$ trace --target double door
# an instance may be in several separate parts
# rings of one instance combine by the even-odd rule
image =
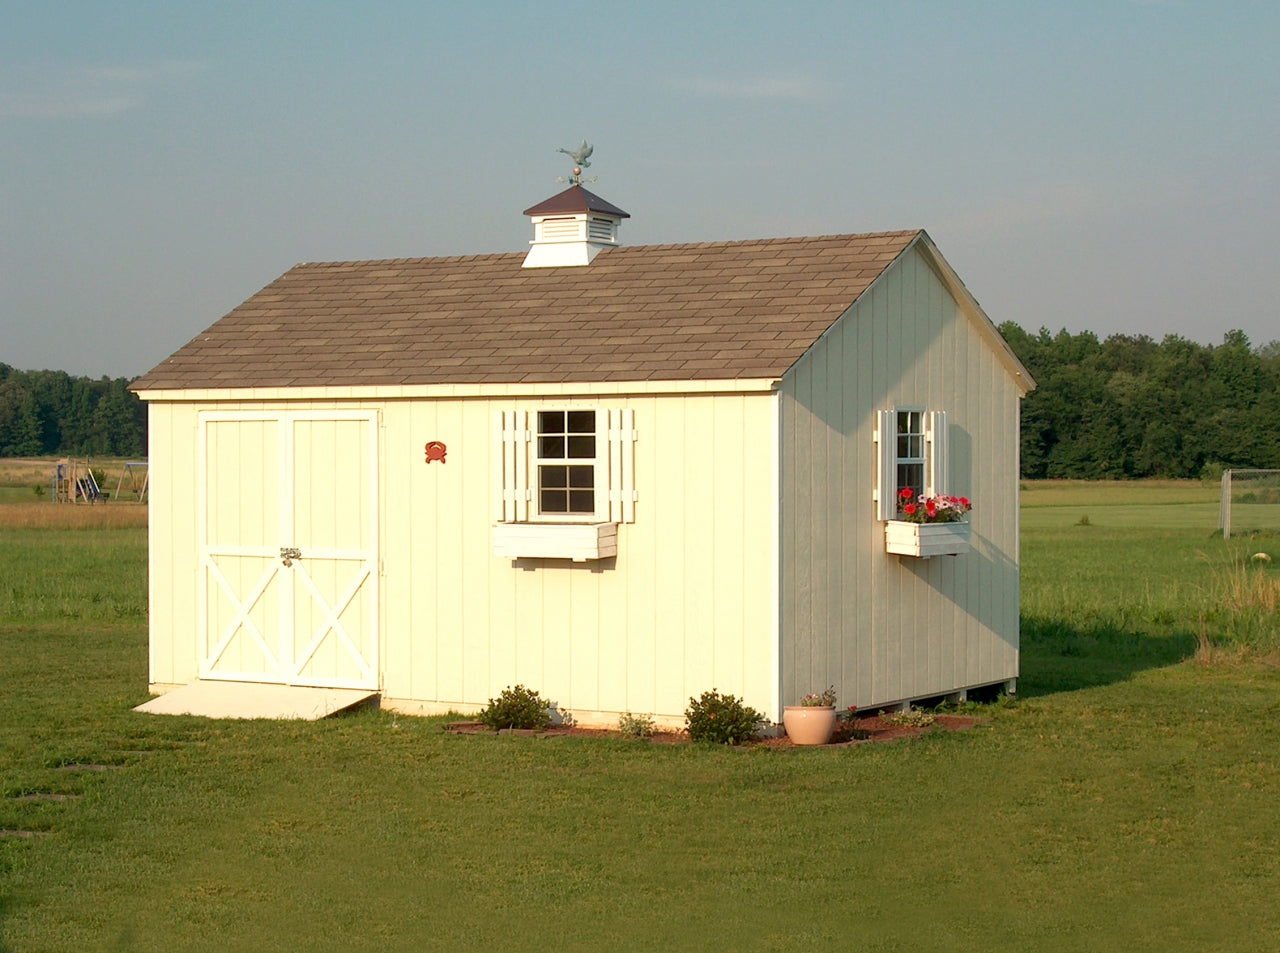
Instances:
[[[279,411],[258,413],[212,412],[200,414],[198,448],[199,627],[197,648],[201,678],[377,690],[378,686],[378,424],[376,411]]]

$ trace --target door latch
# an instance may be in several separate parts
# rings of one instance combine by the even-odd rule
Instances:
[[[301,551],[296,548],[287,548],[283,547],[279,550],[283,565],[287,567],[292,565],[292,560],[301,558]]]

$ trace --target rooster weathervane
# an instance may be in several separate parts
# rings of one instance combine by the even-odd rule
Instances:
[[[567,182],[571,185],[580,186],[584,181],[595,182],[596,177],[584,180],[582,176],[583,170],[591,165],[589,159],[595,148],[584,139],[579,147],[575,150],[560,148],[558,152],[568,155],[574,162],[573,174],[569,178],[557,177],[557,182]]]

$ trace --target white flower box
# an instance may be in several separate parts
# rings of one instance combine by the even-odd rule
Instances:
[[[920,523],[893,520],[885,523],[885,543],[887,553],[924,558],[942,555],[957,555],[970,551],[970,524],[966,522]]]
[[[500,523],[493,526],[493,551],[495,556],[509,559],[533,558],[567,559],[580,562],[609,558],[617,555],[617,523],[583,523],[567,524],[545,523]]]

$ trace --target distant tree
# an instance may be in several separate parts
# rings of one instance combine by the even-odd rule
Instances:
[[[135,412],[138,399],[127,391],[127,383],[123,378],[108,382],[107,391],[97,404],[93,414],[89,444],[90,451],[98,455],[121,456],[135,456],[144,453],[145,439],[144,428]]]
[[[144,455],[146,446],[146,410],[140,400],[127,389],[126,378],[93,380],[81,377],[74,378],[61,371],[19,371],[0,363],[0,456],[33,456],[50,454],[136,456]]]
[[[41,414],[39,404],[31,393],[27,391],[18,407],[17,419],[14,426],[13,456],[39,456],[45,452],[45,421]]]
[[[1019,359],[1027,366],[1039,386],[1022,402],[1022,476],[1098,478],[1162,476],[1195,477],[1209,465],[1280,467],[1280,346],[1254,349],[1242,331],[1229,331],[1217,347],[1202,345],[1172,334],[1158,343],[1148,336],[1113,335],[1101,343],[1093,333],[1050,332],[1043,328],[1033,336],[1009,321],[999,328]]]

